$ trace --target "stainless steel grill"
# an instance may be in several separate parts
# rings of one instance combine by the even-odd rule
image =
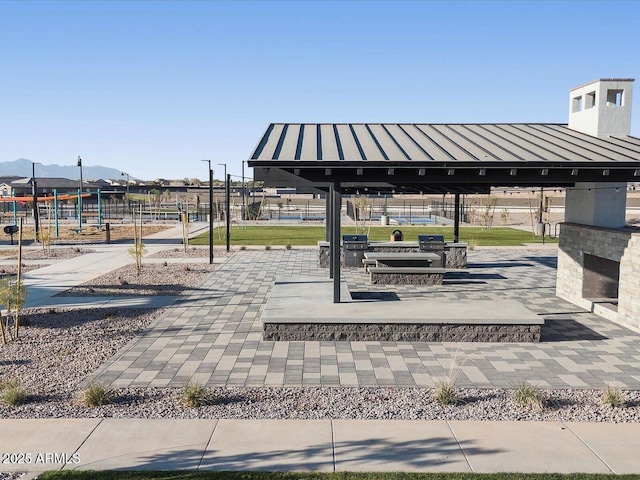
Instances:
[[[364,258],[364,253],[368,248],[369,244],[367,235],[343,235],[344,265],[346,267],[362,267],[362,261]]]
[[[420,252],[430,252],[438,254],[440,257],[440,261],[431,263],[433,267],[442,267],[446,264],[445,249],[445,243],[443,235],[418,235],[418,240],[419,248]]]

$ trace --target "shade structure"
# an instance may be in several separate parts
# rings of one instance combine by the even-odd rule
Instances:
[[[411,193],[488,193],[492,186],[572,186],[577,182],[596,181],[619,182],[640,181],[640,138],[629,136],[595,137],[573,130],[562,124],[308,124],[274,123],[268,126],[247,163],[255,169],[255,179],[264,181],[266,186],[286,186],[327,188],[330,183],[340,182],[343,193],[351,193],[355,191]]]

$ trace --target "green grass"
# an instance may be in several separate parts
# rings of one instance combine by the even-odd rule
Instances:
[[[469,480],[473,479],[484,480],[628,480],[640,478],[638,475],[590,474],[531,474],[509,473],[487,474],[457,473],[404,473],[400,472],[362,473],[340,472],[333,473],[271,472],[183,472],[107,471],[103,472],[81,471],[49,471],[37,477],[43,480],[151,480],[256,480],[421,480]]]
[[[318,241],[325,239],[325,228],[321,226],[303,226],[274,225],[270,226],[231,226],[231,244],[236,246],[249,245],[316,245]],[[485,230],[480,227],[461,227],[460,232],[460,240],[464,242],[474,241],[477,246],[517,246],[526,243],[541,243],[539,239],[534,239],[532,233],[507,227],[495,227],[489,230]],[[453,227],[432,227],[404,226],[399,228],[404,233],[404,241],[416,241],[419,234],[443,234],[446,241],[453,241]],[[368,239],[376,241],[389,240],[391,233],[399,227],[393,226],[377,227],[371,227]],[[190,241],[190,245],[208,245],[209,239],[207,231]],[[341,234],[351,234],[356,233],[354,227],[342,227]],[[216,231],[214,238],[215,245],[220,245],[225,242],[219,239]],[[547,240],[547,244],[558,240]],[[365,234],[370,230],[365,229]]]

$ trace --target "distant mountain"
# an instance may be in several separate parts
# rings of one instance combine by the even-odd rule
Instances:
[[[35,169],[35,177],[49,177],[75,179],[79,179],[79,168],[75,165],[66,166],[56,165],[36,164]],[[9,162],[0,162],[0,176],[11,176],[32,177],[32,161],[22,158],[17,160]],[[87,166],[83,165],[83,180],[104,179],[123,179],[121,170],[99,166]]]

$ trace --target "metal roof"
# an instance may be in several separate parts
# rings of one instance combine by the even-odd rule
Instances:
[[[306,124],[277,123],[269,126],[249,160],[249,166],[272,166],[299,165],[311,163],[336,166],[359,163],[407,166],[444,164],[470,167],[485,163],[501,163],[518,164],[535,163],[564,164],[576,162],[587,165],[593,163],[640,163],[640,138],[628,136],[598,138],[570,129],[564,124],[384,124],[377,123]]]
[[[627,182],[640,180],[640,138],[629,136],[596,137],[570,129],[564,124],[523,123],[519,124],[382,124],[378,123],[304,124],[273,124],[268,127],[247,164],[254,169],[254,178],[271,187],[283,186],[326,189],[330,184],[339,185],[343,192],[358,191],[393,191],[441,193],[452,192],[469,193],[490,191],[491,187],[532,186],[569,187],[578,182]]]

